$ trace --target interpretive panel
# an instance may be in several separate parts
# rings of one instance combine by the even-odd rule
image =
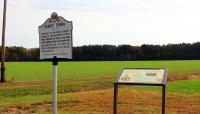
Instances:
[[[123,69],[120,75],[116,80],[115,82],[122,83],[133,83],[150,84],[165,84],[166,82],[167,77],[166,72],[167,74],[166,69],[146,68],[126,68],[128,69]]]

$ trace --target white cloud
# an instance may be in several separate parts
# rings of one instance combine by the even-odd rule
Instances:
[[[144,43],[157,44],[177,43],[186,42],[195,42],[199,40],[200,34],[199,35],[200,27],[200,16],[197,14],[200,14],[200,6],[199,8],[200,1],[196,0],[135,0],[66,0],[9,0],[8,5],[7,28],[7,32],[6,36],[7,40],[7,45],[13,45],[29,47],[38,47],[38,34],[37,27],[43,23],[50,15],[54,11],[68,20],[72,20],[74,27],[73,34],[74,32],[74,45],[101,44],[124,44],[139,45]],[[3,7],[3,1],[0,1],[0,9],[4,8]],[[0,14],[1,16],[3,11],[1,9]],[[2,18],[0,18],[0,22],[2,22]]]

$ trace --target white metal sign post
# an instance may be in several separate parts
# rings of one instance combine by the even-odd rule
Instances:
[[[40,59],[47,60],[51,60],[53,64],[53,114],[57,114],[57,66],[59,61],[61,60],[72,59],[72,31],[73,27],[72,25],[72,21],[68,21],[66,20],[62,17],[57,15],[55,12],[51,14],[51,18],[48,18],[43,25],[42,25],[38,27],[39,35],[40,56]]]
[[[58,60],[55,56],[53,59],[53,114],[57,114],[57,70]]]

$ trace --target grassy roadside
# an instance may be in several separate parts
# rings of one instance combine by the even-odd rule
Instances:
[[[28,87],[26,84],[22,86],[23,85],[18,86],[16,85],[9,87],[8,88],[5,84],[5,88],[1,86],[0,91],[0,97],[5,98],[23,96],[33,96],[51,94],[52,92],[52,86],[50,83],[45,85],[35,86],[36,85],[31,86],[31,82]],[[98,79],[96,80],[91,81],[73,82],[67,82],[59,83],[58,86],[58,93],[65,93],[81,91],[95,90],[99,89],[112,88],[113,86],[113,80],[111,79]],[[166,92],[172,92],[188,94],[199,94],[200,92],[200,79],[197,79],[193,80],[186,80],[178,81],[168,82],[166,90],[168,91]],[[131,86],[130,90],[131,89],[135,90],[156,91],[161,91],[161,87],[145,86]]]
[[[9,84],[4,85],[2,84],[0,88],[0,97],[8,98],[10,97],[27,96],[33,96],[42,95],[51,94],[52,92],[52,86],[50,81],[48,84],[41,84],[44,82],[38,83],[38,85],[33,84],[30,82],[29,84],[27,83],[20,85],[21,83],[19,85],[17,84],[13,85],[9,87],[6,86]],[[58,83],[58,93],[65,93],[81,91],[88,90],[94,90],[101,89],[110,88],[114,85],[113,84],[112,80],[108,79],[100,79],[102,78],[94,80],[86,81],[82,81],[66,82]]]
[[[106,89],[104,83],[100,83],[96,82],[99,84],[95,85],[102,89],[89,91],[83,89],[83,90],[76,92],[66,92],[58,94],[58,103],[60,114],[75,114],[80,113],[78,114],[85,113],[89,114],[90,110],[94,114],[99,114],[99,113],[103,114],[108,111],[112,111],[112,106],[113,90],[111,86],[107,84]],[[168,114],[172,113],[177,114],[182,111],[188,110],[188,112],[197,112],[197,110],[200,105],[198,105],[200,100],[200,93],[199,89],[200,79],[193,80],[189,80],[177,81],[168,83],[167,92],[167,102]],[[121,92],[119,95],[119,103],[120,107],[129,106],[133,105],[138,112],[145,110],[150,110],[153,112],[156,110],[160,110],[160,101],[161,97],[160,92],[160,88],[142,87],[132,87],[130,92],[130,88],[126,89],[124,88],[120,88],[119,92]],[[1,100],[0,101],[0,108],[1,106],[0,113],[14,108],[21,111],[25,110],[25,111],[35,110],[33,107],[40,110],[37,110],[33,113],[40,114],[50,114],[51,110],[52,96],[51,94],[38,94],[34,95],[24,95],[12,97],[5,96],[7,97],[0,96]],[[177,108],[182,106],[181,104],[187,105],[185,109]],[[189,84],[191,88],[187,88],[185,84]],[[73,85],[69,87],[75,88],[77,87]],[[102,110],[105,108],[107,110]],[[187,93],[184,92],[187,91]],[[156,101],[154,102],[151,101]]]
[[[45,101],[51,101],[51,95],[52,91],[51,87],[47,87],[43,86],[45,87],[31,87],[17,88],[11,89],[13,88],[7,89],[0,89],[0,98],[3,100],[0,100],[0,105],[10,104],[25,103],[31,103]],[[86,82],[69,84],[69,83],[60,84],[58,87],[58,93],[60,94],[59,99],[64,99],[64,96],[62,96],[62,93],[71,93],[83,91],[96,90],[110,88],[114,87],[110,79],[106,81],[105,80],[103,81]],[[171,82],[167,84],[167,89],[165,90],[169,93],[173,93],[190,94],[200,94],[200,79],[196,79],[194,80],[187,80]],[[159,87],[155,87],[147,86],[149,87],[143,86],[135,86],[137,87],[132,87],[128,89],[139,91],[161,91],[161,88]]]

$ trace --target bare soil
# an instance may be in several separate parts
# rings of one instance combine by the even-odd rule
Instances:
[[[200,78],[200,71],[193,71],[191,72],[184,72],[174,73],[170,73],[168,76],[168,81],[172,81],[183,80],[198,79]]]

